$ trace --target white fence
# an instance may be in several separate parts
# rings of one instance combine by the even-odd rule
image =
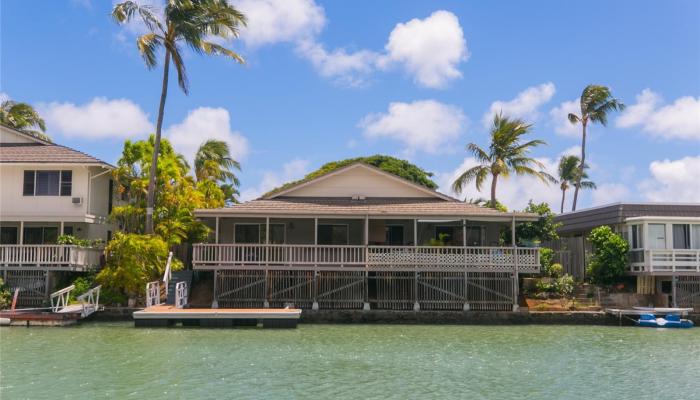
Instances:
[[[442,271],[449,270],[506,272],[515,270],[526,273],[539,273],[539,250],[535,248],[425,246],[369,246],[287,245],[245,244],[195,244],[193,248],[193,265],[195,269],[225,269],[229,268],[262,269],[282,269],[291,267],[312,268],[331,270],[395,270],[399,271],[428,270]]]
[[[71,245],[0,245],[0,265],[4,267],[36,267],[44,269],[58,269],[83,270],[93,268],[99,266],[100,262],[100,257],[103,250],[99,248],[88,248]]]
[[[700,250],[696,249],[674,249],[670,250],[662,249],[656,249],[652,250],[634,250],[630,252],[630,263],[629,272],[634,273],[655,273],[662,274],[667,273],[671,274],[678,273],[695,273],[700,274]]]

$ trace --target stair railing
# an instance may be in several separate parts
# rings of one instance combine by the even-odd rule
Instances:
[[[172,277],[171,265],[173,253],[169,251],[169,255],[166,264],[165,272],[162,280],[164,284],[166,298],[168,294],[168,289],[169,283]]]
[[[99,300],[101,285],[98,285],[81,295],[76,298],[82,305],[82,316],[86,317],[91,314],[100,309]]]
[[[186,305],[188,301],[187,284],[184,280],[176,284],[175,295],[175,308],[182,308]]]
[[[51,309],[54,313],[58,312],[62,309],[68,305],[70,293],[75,287],[73,284],[69,286],[51,294],[50,298],[51,304]]]
[[[155,306],[161,304],[161,293],[160,289],[161,281],[154,281],[147,283],[146,298],[146,307],[150,307]]]

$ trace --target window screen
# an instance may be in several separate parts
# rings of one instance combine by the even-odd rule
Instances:
[[[72,171],[68,170],[63,170],[65,171],[61,171],[60,192],[60,196],[71,196],[72,190]]]

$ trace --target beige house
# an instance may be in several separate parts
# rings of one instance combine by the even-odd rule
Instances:
[[[288,303],[311,308],[509,310],[517,307],[518,275],[539,272],[539,253],[537,248],[517,247],[513,228],[520,222],[536,220],[537,215],[524,213],[506,213],[466,203],[363,163],[355,163],[311,180],[289,184],[258,199],[220,209],[197,210],[195,214],[212,228],[210,243],[195,244],[193,250],[193,269],[214,271],[214,306],[241,307],[281,306]]]
[[[100,250],[57,244],[57,238],[63,234],[70,234],[80,238],[108,240],[114,228],[106,221],[112,206],[112,184],[110,172],[114,167],[105,162],[73,149],[39,139],[31,135],[0,125],[0,266],[8,286],[32,287],[22,297],[31,303],[41,302],[50,288],[48,271],[82,271],[99,265]]]

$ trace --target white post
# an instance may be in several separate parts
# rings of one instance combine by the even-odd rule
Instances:
[[[417,219],[414,218],[414,246],[418,246],[418,238]]]
[[[214,284],[213,295],[212,308],[218,308],[217,293],[217,284],[218,270],[214,270]]]
[[[517,255],[516,232],[516,220],[515,215],[512,216],[511,227],[512,232],[511,235],[512,244],[514,276],[513,297],[514,304],[513,305],[513,312],[518,311],[519,277],[518,264]]]
[[[462,222],[463,240],[463,247],[467,247],[467,238],[466,223],[466,219],[463,219]]]
[[[60,234],[58,235],[63,235],[64,233],[64,221],[61,221],[60,224]]]
[[[24,227],[24,221],[20,221],[19,238],[19,244],[22,245],[23,245]]]
[[[215,243],[218,244],[219,244],[219,216],[215,217]]]
[[[270,228],[269,230],[270,224],[270,218],[266,216],[266,230],[265,245],[266,243],[265,252],[265,259],[266,265],[270,266],[269,265],[269,246],[268,246],[270,242]]]

